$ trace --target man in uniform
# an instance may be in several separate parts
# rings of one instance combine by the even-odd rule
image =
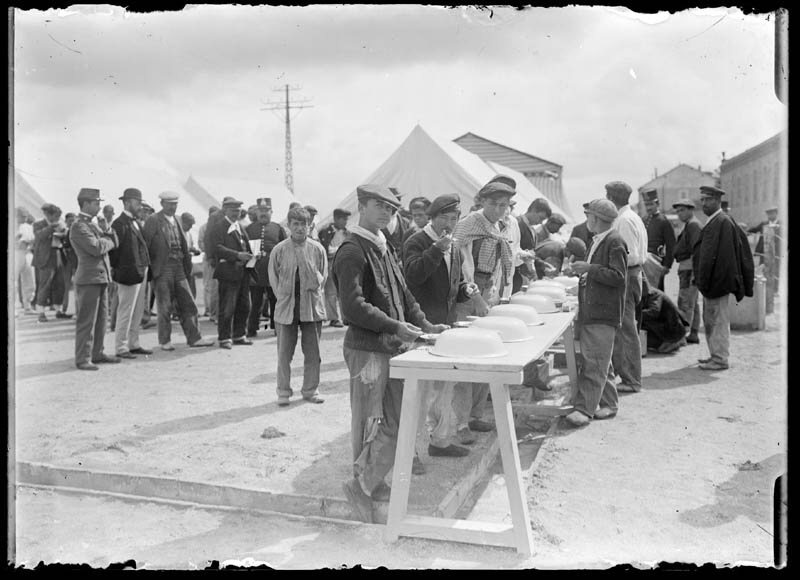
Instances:
[[[679,263],[678,270],[679,288],[677,305],[683,317],[689,325],[689,332],[685,342],[692,344],[699,344],[698,330],[701,318],[697,287],[694,280],[692,261],[694,249],[701,236],[702,225],[694,214],[695,204],[689,199],[683,199],[673,204],[679,219],[684,223],[684,227],[677,239],[674,251],[674,257]]]
[[[319,233],[320,242],[326,250],[329,265],[332,265],[335,254],[338,249],[347,236],[347,223],[351,213],[350,211],[338,208],[333,211],[333,222]],[[343,326],[336,287],[333,280],[333,276],[329,274],[325,284],[325,307],[330,326],[339,328]]]
[[[103,351],[107,320],[108,300],[108,287],[111,280],[111,270],[108,253],[117,247],[117,235],[105,220],[100,226],[91,221],[99,213],[101,200],[99,189],[82,188],[77,198],[80,209],[79,215],[69,232],[70,243],[76,254],[78,261],[75,277],[76,307],[77,314],[76,325],[75,358],[76,367],[80,370],[93,371],[99,370],[96,364],[105,363],[120,363],[119,357],[105,355]]]
[[[274,247],[287,237],[284,231],[277,223],[272,222],[272,207],[271,198],[257,198],[255,214],[257,219],[245,229],[246,233],[252,244],[258,241],[258,252],[254,271],[255,277],[250,282],[250,293],[251,307],[247,325],[247,338],[256,337],[265,297],[269,304],[270,325],[273,335],[277,335],[274,317],[276,301],[276,296],[269,282],[268,270],[270,255]]]
[[[676,241],[674,231],[670,222],[660,211],[658,193],[654,187],[641,191],[647,215],[644,221],[648,238],[648,252],[662,267],[657,279],[650,279],[651,285],[655,285],[659,290],[664,291],[664,277],[671,269],[674,259],[674,248]]]

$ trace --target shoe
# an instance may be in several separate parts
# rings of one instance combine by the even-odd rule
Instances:
[[[224,340],[219,342],[219,347],[223,349],[228,349],[228,350],[232,349],[232,341]]]
[[[170,342],[167,343],[159,345],[161,349],[165,351],[174,351],[175,349],[174,345]]]
[[[324,399],[320,397],[317,395],[313,395],[309,397],[303,397],[304,400],[308,402],[316,404],[320,404],[324,403]]]
[[[630,393],[636,393],[640,391],[640,389],[632,385],[625,383],[621,383],[616,386],[617,392]]]
[[[332,327],[340,328],[344,326],[339,320],[335,320],[330,322],[329,326]]]
[[[290,401],[288,397],[279,397],[278,400],[278,406],[283,407],[287,407],[290,403]]]
[[[618,411],[614,411],[607,407],[600,407],[594,415],[593,419],[600,420],[609,419],[615,417]]]
[[[57,311],[55,315],[56,319],[70,319],[74,316],[73,315],[65,313],[61,311]]]
[[[489,422],[478,419],[474,419],[469,422],[469,429],[473,431],[482,432],[488,432],[494,430],[495,426],[494,424]]]
[[[36,322],[43,323],[49,322],[49,320],[45,314],[44,312],[40,313]]]
[[[664,342],[658,347],[657,352],[663,354],[668,354],[676,352],[680,347],[680,341],[676,341],[674,342]]]
[[[576,410],[572,412],[565,417],[566,421],[572,425],[577,427],[581,427],[590,424],[590,418],[581,412]]]
[[[412,462],[412,474],[417,475],[422,475],[426,473],[426,469],[424,465],[421,461],[418,456],[414,456]]]
[[[432,457],[463,457],[469,455],[469,450],[463,447],[451,444],[446,447],[439,447],[432,445],[428,445],[428,455]]]
[[[77,369],[87,371],[96,371],[100,368],[93,364],[86,362],[82,363],[80,363],[76,364]]]
[[[121,352],[116,354],[117,357],[121,359],[133,359],[137,358],[136,356],[129,351],[125,352]]]
[[[238,339],[233,341],[234,346],[235,345],[254,345],[253,341],[252,341],[247,338],[241,338],[243,339]]]
[[[390,498],[391,492],[391,487],[382,480],[371,493],[371,498],[373,501],[388,502]]]
[[[248,332],[246,335],[247,338],[253,338],[257,337],[257,332]]]
[[[211,339],[201,338],[199,340],[191,344],[188,345],[191,347],[204,347],[213,346],[215,341]]]
[[[712,360],[711,357],[706,357],[708,358],[701,358],[697,359],[699,363],[707,363],[711,361]]]
[[[703,370],[713,370],[711,371],[720,370],[727,370],[730,365],[718,363],[713,361],[708,361],[710,362],[699,364],[699,368]]]
[[[96,359],[92,359],[92,363],[97,364],[109,363],[110,364],[116,364],[121,362],[121,359],[115,356],[104,355],[100,358]]]
[[[346,498],[354,509],[354,514],[362,521],[366,523],[373,523],[372,511],[373,507],[372,500],[363,490],[357,479],[353,479],[343,484],[343,488]]]
[[[467,427],[458,430],[457,435],[459,442],[464,445],[470,445],[476,443],[476,437],[472,431]]]
[[[700,341],[698,335],[695,333],[690,333],[685,339],[687,343],[692,344],[699,344]]]
[[[153,354],[153,351],[142,347],[138,347],[138,348],[131,349],[129,352],[134,354],[151,355]]]
[[[144,330],[157,326],[157,323],[153,321],[149,321],[141,324],[141,329]]]
[[[679,346],[682,347],[686,346],[688,345],[686,337],[682,337],[678,342]]]

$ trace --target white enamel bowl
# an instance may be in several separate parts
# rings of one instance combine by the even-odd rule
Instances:
[[[579,282],[579,277],[563,276],[559,276],[555,278],[554,277],[554,281],[563,285],[567,289],[573,288],[577,286]]]
[[[491,358],[505,356],[508,352],[503,343],[499,332],[482,328],[466,328],[464,329],[452,329],[446,330],[439,335],[434,346],[429,349],[430,354],[443,357],[460,358]]]
[[[513,306],[517,304],[534,307],[539,314],[559,312],[560,310],[556,305],[552,297],[543,295],[526,293],[526,294],[519,293],[511,296],[510,302]]]
[[[563,302],[566,296],[566,290],[563,286],[559,285],[557,286],[559,287],[543,286],[529,288],[527,292],[528,295],[542,295],[551,297],[556,303]]]
[[[499,333],[503,342],[516,342],[530,339],[532,336],[526,323],[519,319],[508,317],[491,317],[487,316],[479,319],[473,322],[472,328],[476,329],[495,330]]]
[[[493,306],[489,311],[487,317],[509,317],[521,320],[528,326],[535,326],[544,324],[534,307],[517,304],[505,304]]]
[[[540,279],[533,281],[529,284],[528,290],[529,290],[535,287],[549,287],[562,288],[565,286],[554,279]]]

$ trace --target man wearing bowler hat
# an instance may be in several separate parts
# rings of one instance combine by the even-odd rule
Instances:
[[[127,188],[119,199],[123,201],[123,212],[110,225],[117,235],[118,246],[110,252],[110,262],[112,269],[112,278],[117,284],[118,302],[115,325],[116,332],[115,341],[116,355],[121,358],[133,359],[138,354],[146,355],[153,354],[151,350],[143,348],[139,342],[140,322],[144,311],[145,301],[144,284],[147,280],[150,261],[146,243],[136,217],[141,208],[142,194],[140,190],[135,188]]]
[[[250,270],[246,266],[253,256],[249,244],[249,238],[237,220],[243,202],[230,197],[224,197],[222,204],[223,220],[215,221],[208,233],[209,244],[213,249],[216,261],[214,275],[219,284],[218,339],[220,348],[231,349],[233,345],[252,345],[253,343],[246,335],[247,318],[250,312]]]
[[[277,299],[269,282],[268,269],[271,252],[277,244],[286,238],[286,234],[280,225],[272,221],[272,205],[270,197],[257,198],[255,210],[256,220],[248,226],[245,231],[251,243],[258,241],[258,251],[254,271],[255,276],[251,278],[249,287],[251,306],[247,324],[247,337],[256,337],[264,301],[267,300],[270,319],[270,327],[273,335],[277,334],[274,318],[275,307]]]
[[[105,221],[102,226],[92,222],[100,210],[100,204],[103,200],[98,189],[82,188],[78,195],[79,213],[69,232],[70,243],[76,254],[78,261],[75,277],[76,307],[77,314],[76,327],[75,358],[76,367],[81,370],[96,371],[98,363],[119,363],[120,359],[114,356],[104,355],[103,348],[107,321],[108,299],[108,287],[111,280],[111,267],[109,261],[109,252],[117,247],[117,234]]]
[[[651,285],[655,285],[659,290],[664,291],[664,278],[671,268],[674,260],[674,248],[676,241],[672,225],[660,210],[658,194],[656,188],[647,188],[641,192],[647,214],[644,220],[648,238],[648,253],[654,257],[656,261],[660,263],[661,269],[657,279],[650,279]]]
[[[189,347],[203,347],[213,345],[213,341],[203,338],[198,327],[198,312],[188,282],[192,269],[191,256],[180,220],[176,216],[179,194],[172,191],[165,191],[159,194],[162,210],[150,216],[144,224],[143,235],[148,247],[151,263],[153,285],[155,289],[158,319],[158,337],[160,348],[166,351],[176,350],[171,341],[171,314],[173,299],[177,306],[181,325]]]
[[[689,333],[686,337],[686,342],[690,344],[699,344],[698,332],[701,318],[697,286],[695,285],[692,267],[692,259],[694,248],[701,236],[702,225],[694,214],[695,204],[690,198],[680,200],[672,205],[684,226],[677,239],[674,251],[674,257],[678,262],[679,287],[677,305],[682,315],[689,325]]]
[[[333,222],[319,232],[319,241],[326,250],[329,265],[332,265],[335,254],[347,235],[347,222],[352,212],[337,207],[333,213]],[[328,275],[325,284],[325,307],[330,326],[339,328],[343,327],[336,288],[332,275]]]

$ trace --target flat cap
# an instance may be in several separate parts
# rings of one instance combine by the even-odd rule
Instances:
[[[243,202],[236,199],[230,196],[225,196],[222,201],[222,208],[240,208],[243,204]]]
[[[685,207],[689,208],[694,210],[695,206],[692,200],[687,198],[683,198],[672,204],[672,208]]]
[[[499,183],[503,183],[509,186],[513,189],[517,188],[516,187],[516,181],[509,176],[501,174],[497,174],[488,182],[490,183],[495,182]]]
[[[50,203],[46,203],[40,208],[43,213],[48,214],[52,214],[61,213],[61,209],[54,204]]]
[[[416,207],[426,210],[430,207],[431,201],[426,197],[422,196],[418,196],[410,200],[408,205],[409,209]]]
[[[716,197],[720,197],[725,194],[725,191],[716,187],[704,185],[699,187],[702,196]]]
[[[310,205],[307,205],[303,208],[310,214],[315,215],[319,212],[318,211],[314,206]]]
[[[180,215],[182,222],[192,223],[192,224],[196,223],[196,221],[194,217],[191,213],[187,212],[185,212]]]
[[[136,199],[140,201],[142,200],[142,194],[140,190],[136,188],[128,188],[124,190],[123,195],[119,198],[120,200],[131,199]]]
[[[584,213],[594,215],[600,219],[607,222],[612,222],[618,217],[618,212],[613,202],[607,199],[596,199],[583,205],[584,209]]]
[[[401,206],[399,199],[392,193],[391,189],[377,184],[366,184],[357,186],[357,199],[361,202],[372,199],[386,203],[392,206],[396,209]]]
[[[550,223],[557,223],[561,226],[562,226],[567,223],[566,222],[566,218],[560,214],[556,213],[553,213],[550,218],[548,218],[547,222]]]
[[[97,200],[104,201],[104,200],[100,195],[99,189],[91,188],[81,188],[78,194],[77,198],[78,202],[93,201]]]
[[[145,202],[143,202],[141,206],[142,209],[149,211],[154,211],[154,209],[152,206]]]
[[[658,193],[656,188],[647,188],[640,191],[643,200],[647,202],[651,202],[658,201]]]
[[[69,212],[64,215],[65,219],[68,219],[76,217],[76,214],[72,212]]]
[[[271,209],[272,207],[272,203],[271,198],[265,197],[261,197],[263,198],[257,198],[256,202],[256,206],[260,208],[264,208]]]
[[[179,193],[173,191],[169,191],[164,191],[159,194],[160,199],[165,202],[179,202]]]
[[[632,192],[631,186],[626,183],[622,181],[613,181],[606,184],[605,187],[606,191],[608,194],[624,196],[625,195],[629,196]]]
[[[442,213],[460,211],[460,197],[456,194],[446,194],[436,197],[428,208],[427,213],[429,217],[433,218]]]
[[[779,210],[780,209],[776,206],[775,206],[768,208],[764,211],[768,213],[771,212],[778,212]]]
[[[477,195],[478,198],[497,197],[513,197],[516,193],[515,189],[511,187],[507,184],[502,182],[489,182],[480,189]]]

